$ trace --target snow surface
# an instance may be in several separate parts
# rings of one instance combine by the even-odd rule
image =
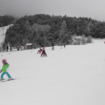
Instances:
[[[64,47],[55,46],[55,50],[53,51],[52,52],[51,47],[47,47],[46,50],[48,57],[40,57],[40,54],[37,54],[38,49],[33,50],[21,51],[14,52],[0,53],[0,61],[5,57],[10,65],[9,70],[9,72],[13,78],[16,78],[16,80],[5,82],[0,82],[0,105],[105,105],[105,45],[103,41],[104,40],[94,40],[92,44],[82,45],[68,45],[64,50]],[[0,62],[1,67],[2,67],[2,62]],[[4,78],[7,78],[5,74]]]
[[[13,26],[13,24],[3,27],[0,27],[0,43],[3,43],[5,38],[5,36],[7,29],[11,26]]]

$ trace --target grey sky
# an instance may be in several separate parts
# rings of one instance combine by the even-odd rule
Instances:
[[[75,16],[78,17],[91,17],[91,18],[103,21],[105,21],[105,0],[0,0],[0,15],[10,14],[16,16],[20,17],[21,16],[27,15],[42,14],[56,15],[60,15],[64,16],[65,15],[73,17]]]

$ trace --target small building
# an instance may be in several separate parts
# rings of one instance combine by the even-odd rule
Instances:
[[[26,45],[26,49],[32,49],[33,45],[32,43],[27,43]]]

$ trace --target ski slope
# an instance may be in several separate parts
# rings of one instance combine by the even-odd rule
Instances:
[[[105,45],[102,40],[94,40],[94,43],[85,45],[78,45],[72,46],[74,45],[67,45],[65,49],[58,46],[55,46],[55,50],[53,51],[52,52],[51,47],[47,47],[46,50],[48,57],[40,57],[40,54],[37,54],[38,49],[32,50],[23,51],[15,52],[0,53],[0,64],[2,68],[2,64],[1,60],[5,58],[7,59],[9,64],[10,64],[9,71],[8,71],[15,80],[7,82],[0,82],[0,105],[104,105],[105,103]],[[8,78],[5,75],[4,78]]]
[[[7,29],[9,29],[10,26],[13,26],[13,24],[3,27],[0,27],[0,43],[3,43],[5,38],[5,36]]]

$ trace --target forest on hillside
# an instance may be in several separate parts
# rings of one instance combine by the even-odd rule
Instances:
[[[13,46],[18,46],[22,45],[23,46],[27,43],[33,43],[33,45],[38,46],[47,46],[63,44],[70,44],[71,40],[72,40],[72,36],[87,36],[85,37],[91,36],[94,38],[105,38],[105,22],[101,22],[90,18],[79,17],[79,18],[74,17],[62,16],[53,16],[42,14],[35,14],[37,15],[29,16],[25,16],[18,19],[14,24],[14,25],[9,28],[6,33],[6,36],[4,44],[5,45],[9,43]]]
[[[2,27],[12,24],[14,24],[16,20],[16,18],[12,16],[6,15],[2,16],[0,16],[0,27]]]

